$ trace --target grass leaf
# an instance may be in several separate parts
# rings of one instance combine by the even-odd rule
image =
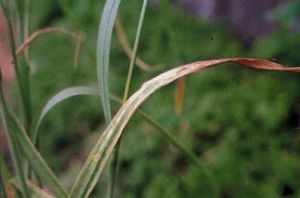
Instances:
[[[36,133],[38,133],[40,125],[47,114],[47,113],[60,103],[72,97],[73,97],[81,95],[92,95],[97,96],[99,95],[96,89],[88,87],[84,87],[80,86],[82,87],[73,87],[67,88],[61,91],[54,96],[50,99],[48,101],[40,113],[36,127]],[[154,120],[148,115],[141,111],[137,111],[143,118],[157,129],[158,129],[163,136],[176,148],[184,154],[188,159],[202,170],[204,169],[203,167],[199,161],[194,154],[190,151],[168,132],[167,130],[160,126],[160,124]],[[110,95],[110,98],[114,101],[118,102],[120,104],[122,103],[121,100],[114,96]],[[203,173],[207,175],[209,174],[207,173]]]
[[[73,185],[70,194],[71,197],[87,197],[90,193],[99,177],[121,135],[123,130],[135,112],[143,103],[148,97],[162,87],[180,78],[189,74],[201,71],[218,64],[230,62],[246,65],[246,66],[257,69],[285,71],[300,73],[300,67],[290,68],[270,61],[247,58],[229,58],[227,59],[217,59],[204,61],[200,61],[184,65],[170,70],[159,75],[144,83],[141,88],[132,95],[122,106],[111,122],[101,136],[92,150],[87,159]]]
[[[97,48],[97,74],[99,90],[99,93],[101,93],[101,101],[103,109],[106,122],[108,124],[111,120],[111,110],[109,98],[108,74],[109,70],[109,61],[110,49],[112,33],[118,9],[120,4],[120,0],[107,0],[104,7],[99,27],[98,35]]]

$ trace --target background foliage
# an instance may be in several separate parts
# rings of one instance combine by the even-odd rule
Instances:
[[[183,113],[178,117],[174,112],[174,87],[170,86],[157,93],[142,108],[171,131],[203,160],[208,169],[213,172],[222,197],[263,197],[300,196],[299,153],[300,149],[299,122],[299,98],[300,80],[298,76],[292,74],[272,72],[259,72],[227,64],[187,78],[186,98]],[[161,1],[157,6],[149,6],[145,19],[139,54],[146,62],[156,65],[160,71],[146,72],[136,69],[133,81],[133,90],[137,89],[142,82],[169,68],[185,63],[198,60],[224,57],[245,56],[274,59],[283,64],[300,65],[299,53],[300,35],[299,31],[291,31],[288,25],[292,18],[297,16],[292,6],[277,11],[271,16],[280,23],[277,31],[266,37],[257,39],[250,50],[245,51],[224,25],[200,20],[171,5],[168,1]],[[30,49],[30,57],[32,68],[33,109],[40,109],[50,97],[63,88],[82,84],[96,86],[95,51],[98,21],[101,15],[102,1],[78,1],[64,0],[54,1],[46,0],[42,1],[32,0],[31,7],[31,31],[47,26],[59,26],[82,34],[85,38],[81,51],[78,68],[74,68],[73,60],[74,52],[74,43],[71,38],[57,33],[49,34],[34,42]],[[192,165],[158,133],[137,115],[126,129],[121,148],[121,160],[117,190],[124,197],[140,196],[149,197],[193,197],[208,194],[206,186],[202,185],[197,176],[197,169]],[[83,161],[100,129],[105,125],[99,102],[96,98],[81,97],[65,102],[49,114],[41,129],[41,151],[46,157],[47,161],[61,177],[69,187],[74,174]],[[112,92],[122,96],[129,62],[115,36],[113,38],[110,75]],[[133,0],[121,3],[120,17],[129,40],[133,43],[141,2]],[[97,189],[100,193],[105,190],[106,182],[104,178]],[[114,110],[118,107],[115,103]]]

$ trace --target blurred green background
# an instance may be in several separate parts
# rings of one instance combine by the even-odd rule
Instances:
[[[142,109],[158,121],[198,156],[213,175],[219,189],[219,197],[300,197],[300,135],[299,131],[300,99],[300,75],[286,73],[250,70],[241,66],[226,64],[186,78],[186,93],[183,112],[177,117],[174,111],[174,84],[162,89],[148,100]],[[155,6],[148,6],[138,55],[148,63],[158,66],[159,70],[154,72],[146,72],[136,68],[134,74],[132,92],[138,88],[143,82],[166,70],[182,64],[198,60],[227,57],[246,56],[275,60],[286,65],[300,65],[300,31],[289,31],[290,20],[300,15],[296,8],[297,2],[293,1],[269,15],[279,24],[275,32],[254,40],[251,48],[245,50],[242,43],[233,36],[225,23],[218,23],[196,17],[173,5],[170,1],[162,0]],[[30,59],[33,70],[31,79],[33,106],[36,116],[49,98],[62,89],[72,86],[85,85],[96,87],[96,45],[98,26],[104,1],[32,0],[31,7],[31,32],[44,27],[57,26],[82,34],[85,39],[81,49],[78,68],[74,68],[73,62],[75,45],[71,37],[58,33],[47,34],[33,43],[30,48]],[[140,117],[135,115],[124,133],[120,154],[121,158],[116,193],[118,197],[209,197],[210,193],[205,182],[201,180],[197,169],[157,131]],[[64,102],[48,115],[41,128],[41,152],[68,187],[90,149],[105,126],[100,104],[97,98],[83,96]],[[112,42],[110,77],[110,88],[112,93],[122,97],[129,61],[115,35]],[[122,1],[119,14],[130,43],[133,43],[142,2],[137,0]],[[108,179],[105,173],[95,192],[104,195]],[[120,105],[113,103],[114,113]]]

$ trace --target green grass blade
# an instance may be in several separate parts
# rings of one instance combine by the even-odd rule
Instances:
[[[38,132],[42,121],[48,112],[54,108],[57,105],[67,99],[75,96],[82,95],[98,95],[98,91],[95,89],[89,87],[85,87],[81,86],[82,87],[75,87],[67,88],[61,91],[55,95],[50,99],[48,101],[44,107],[43,108],[38,118],[37,122],[35,126],[34,133],[32,137],[33,142],[35,145],[38,136]]]
[[[145,14],[147,5],[148,4],[148,0],[144,0],[143,3],[140,16],[136,34],[134,46],[133,48],[133,52],[130,63],[126,83],[123,100],[125,102],[128,98],[130,90],[131,81],[133,74],[134,65],[136,61],[138,48],[141,34],[143,25],[144,19]]]
[[[106,0],[106,2],[103,10],[98,32],[97,51],[97,75],[98,81],[99,93],[101,93],[101,101],[103,109],[106,122],[108,124],[111,120],[111,110],[109,98],[109,87],[108,83],[109,65],[109,61],[110,49],[112,33],[117,13],[120,4],[120,0]]]
[[[27,180],[27,184],[29,187],[30,192],[31,194],[31,198],[53,198],[55,197],[51,195],[44,191],[36,185],[33,183]],[[23,191],[21,187],[20,188],[20,183],[15,179],[14,178],[10,180],[10,183],[13,184],[14,187],[21,191]]]
[[[201,71],[218,64],[232,62],[246,65],[249,67],[258,69],[275,70],[295,72],[300,74],[300,67],[294,68],[289,68],[269,61],[245,58],[231,58],[227,59],[219,59],[204,61],[200,61],[178,67],[163,73],[152,79],[144,83],[141,88],[132,95],[122,106],[101,136],[93,148],[74,183],[71,189],[70,196],[75,198],[80,197],[88,197],[97,181],[107,162],[125,127],[135,112],[143,103],[148,97],[162,87],[167,85],[181,77],[185,76],[189,74]],[[198,178],[202,180],[207,178]]]
[[[160,132],[171,144],[181,152],[184,156],[188,158],[188,160],[198,167],[198,168],[201,172],[203,175],[203,177],[207,179],[209,183],[213,188],[212,192],[216,190],[215,184],[216,185],[210,172],[208,172],[200,161],[195,154],[191,151],[184,145],[176,139],[173,135],[160,125],[157,121],[153,119],[147,114],[141,111],[138,111],[138,114],[142,117]]]
[[[40,177],[44,179],[44,180],[52,190],[56,193],[58,197],[63,197],[61,198],[67,197],[67,193],[66,193],[56,177],[40,154],[39,153],[34,146],[31,141],[25,130],[14,117],[10,111],[8,110],[3,97],[2,88],[1,89],[1,101],[2,105],[1,112],[1,116],[3,123],[9,122],[10,129],[6,131],[17,141],[13,142],[18,145],[22,153],[30,165]]]

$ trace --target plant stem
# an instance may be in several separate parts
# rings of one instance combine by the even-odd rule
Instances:
[[[207,171],[203,165],[199,160],[197,156],[180,142],[170,133],[160,125],[157,121],[153,119],[148,115],[140,110],[139,109],[138,114],[142,117],[160,132],[166,139],[170,141],[172,145],[180,151],[181,151],[181,153],[185,155],[188,159],[190,161],[196,166],[197,166],[201,173],[207,180],[210,186],[211,186],[212,192],[214,195],[215,198],[216,196],[217,190],[215,182],[210,172]]]
[[[133,51],[129,67],[129,69],[127,77],[125,89],[123,98],[123,102],[125,102],[128,98],[130,90],[131,83],[132,81],[133,71],[136,60],[138,47],[139,45],[140,37],[143,25],[145,13],[148,1],[149,0],[144,0],[143,5],[141,12],[139,21],[136,36]]]
[[[149,0],[144,0],[143,3],[138,25],[133,50],[132,56],[130,62],[124,93],[123,98],[123,104],[128,98],[132,79],[134,66],[136,61],[137,54],[140,38],[142,30],[144,19],[145,14],[148,1]],[[119,159],[119,153],[121,142],[121,138],[116,146],[114,154],[112,159],[111,166],[110,179],[108,195],[109,198],[112,198],[114,193],[115,184],[116,176],[118,171]]]

